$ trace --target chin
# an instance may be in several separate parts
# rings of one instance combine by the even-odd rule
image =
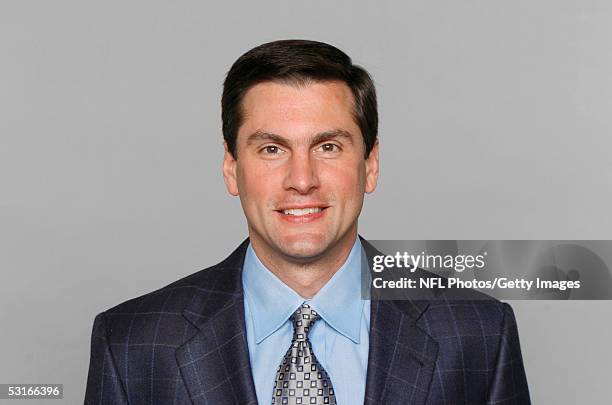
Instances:
[[[283,254],[289,257],[302,260],[316,258],[323,254],[328,247],[328,243],[322,235],[318,236],[312,235],[298,235],[288,238],[283,238],[285,239],[281,245]]]

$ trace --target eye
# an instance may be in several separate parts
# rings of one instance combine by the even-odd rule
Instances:
[[[322,152],[330,153],[331,152],[338,152],[340,149],[338,145],[331,143],[324,143],[326,144],[322,144],[319,148]]]
[[[266,155],[278,155],[284,153],[284,151],[277,146],[273,145],[266,145],[268,146],[264,146],[261,150],[262,153]]]

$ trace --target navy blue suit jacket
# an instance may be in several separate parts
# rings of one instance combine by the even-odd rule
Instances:
[[[94,323],[91,346],[91,355],[85,400],[86,404],[176,405],[199,404],[214,405],[257,404],[246,339],[241,273],[248,239],[220,264],[194,274],[149,294],[130,300],[98,315]],[[530,404],[529,396],[514,315],[510,306],[493,299],[451,300],[439,296],[432,300],[371,301],[370,343],[365,400],[365,405],[420,404]],[[368,257],[372,250],[364,241]]]

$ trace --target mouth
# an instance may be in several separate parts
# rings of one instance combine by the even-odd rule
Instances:
[[[322,217],[326,210],[330,207],[322,206],[313,206],[315,207],[286,208],[275,211],[280,214],[282,219],[290,222],[299,223],[304,223],[313,221]]]
[[[309,208],[305,208],[297,209],[299,208],[290,209],[286,209],[281,211],[284,215],[301,216],[305,215],[319,213],[324,209],[326,208],[318,207],[307,207]]]

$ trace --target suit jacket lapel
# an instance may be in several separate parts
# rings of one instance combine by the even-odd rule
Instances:
[[[427,304],[416,304],[412,302],[400,301],[372,301],[372,308],[370,338],[370,346],[368,362],[365,401],[366,405],[383,404],[387,405],[400,404],[422,404],[426,401],[438,353],[438,343],[419,327],[418,319],[413,316],[426,310]]]
[[[194,404],[234,405],[238,404],[257,404],[256,396],[250,364],[246,335],[241,274],[248,239],[224,262],[206,271],[217,272],[218,276],[211,285],[201,286],[200,293],[195,295],[183,312],[183,316],[190,322],[192,337],[176,350],[176,358],[187,389]]]
[[[411,300],[407,297],[402,300],[382,300],[372,299],[371,304],[370,339],[365,398],[365,405],[422,404],[426,402],[438,354],[438,343],[421,328],[422,316],[429,306],[428,300]],[[362,239],[366,254],[370,260],[373,254],[380,254],[374,247]]]

